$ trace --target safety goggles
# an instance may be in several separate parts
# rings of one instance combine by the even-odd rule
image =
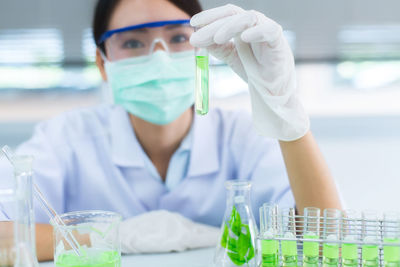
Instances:
[[[190,26],[190,20],[174,20],[170,21],[160,21],[135,25],[108,31],[103,34],[99,40],[99,44],[104,43],[107,56],[110,61],[116,61],[134,57],[138,57],[148,55],[161,48],[170,53],[186,51],[193,49],[189,41],[191,35],[194,31],[194,28]]]

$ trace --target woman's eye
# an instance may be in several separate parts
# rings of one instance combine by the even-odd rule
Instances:
[[[129,49],[133,49],[140,48],[144,47],[144,44],[137,40],[128,40],[123,43],[123,48]]]
[[[180,35],[176,35],[171,38],[171,43],[181,43],[185,42],[189,40],[188,36],[184,34],[178,34]]]

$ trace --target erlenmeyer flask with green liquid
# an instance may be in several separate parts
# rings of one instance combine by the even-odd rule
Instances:
[[[236,266],[255,267],[257,266],[257,257],[256,257],[258,249],[256,240],[257,234],[257,228],[250,204],[250,193],[251,183],[247,181],[226,181],[227,195],[227,204],[224,219],[222,224],[221,237],[217,247],[214,259],[215,266],[222,267],[232,267]]]

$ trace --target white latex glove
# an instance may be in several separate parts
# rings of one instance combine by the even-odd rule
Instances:
[[[190,25],[201,28],[192,35],[190,41],[193,46],[207,48],[212,55],[228,64],[242,79],[248,83],[252,104],[252,111],[255,128],[263,135],[285,141],[290,141],[298,139],[305,135],[309,129],[309,120],[299,100],[297,90],[293,55],[287,42],[283,35],[281,26],[257,11],[246,11],[232,4],[204,11],[192,17]]]
[[[188,219],[177,213],[173,213],[163,210],[145,213],[122,222],[120,227],[121,247],[123,253],[156,253],[178,251],[182,251],[190,249],[216,246],[220,233],[220,229],[218,228],[196,223]]]

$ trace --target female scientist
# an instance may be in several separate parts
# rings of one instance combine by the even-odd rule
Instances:
[[[216,226],[220,226],[225,210],[225,181],[231,179],[251,180],[253,187],[253,208],[257,209],[263,202],[275,202],[282,206],[296,206],[300,213],[305,206],[317,206],[321,208],[341,208],[336,187],[309,128],[309,120],[298,97],[293,56],[278,24],[257,11],[247,11],[231,4],[202,12],[197,0],[99,0],[94,15],[93,33],[97,46],[96,62],[103,78],[110,85],[115,105],[107,105],[70,112],[38,125],[32,139],[20,146],[17,153],[35,155],[34,169],[36,182],[59,213],[76,210],[99,209],[120,212],[125,219],[153,210],[163,209],[179,213],[197,222]],[[248,84],[252,106],[252,118],[240,111],[230,112],[214,109],[204,116],[194,115],[194,47],[205,47],[212,55],[225,62]],[[38,209],[36,213],[37,227],[38,257],[42,260],[52,258],[52,230],[44,213]],[[201,28],[193,34],[193,26]]]

